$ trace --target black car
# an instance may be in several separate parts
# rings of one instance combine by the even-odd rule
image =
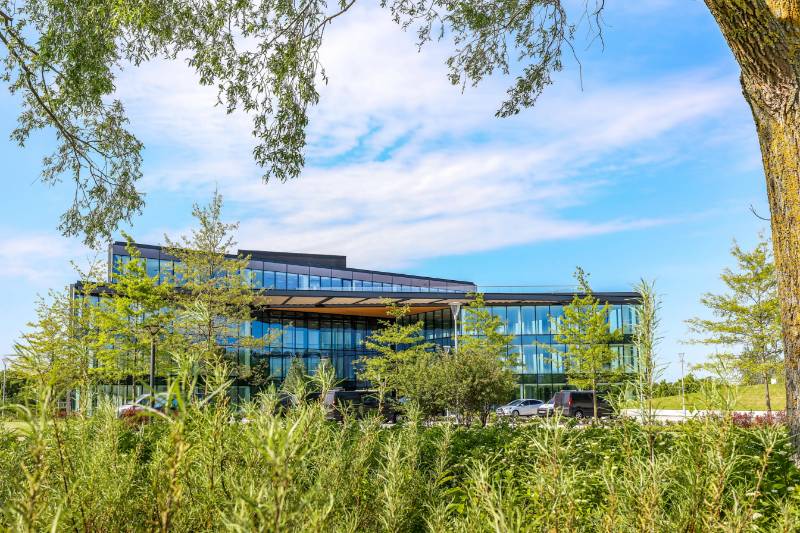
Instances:
[[[554,411],[560,410],[562,415],[568,417],[572,417],[580,419],[595,416],[594,409],[594,403],[595,391],[584,391],[564,390],[556,394],[553,399],[553,407]],[[597,417],[611,416],[613,412],[611,405],[603,398],[602,394],[597,394]]]
[[[340,389],[333,389],[327,392],[323,402],[328,412],[327,418],[331,420],[342,421],[345,412],[359,419],[377,413],[379,408],[378,394],[374,391],[351,391]],[[381,414],[384,420],[388,422],[396,422],[398,414],[394,400],[385,397]]]

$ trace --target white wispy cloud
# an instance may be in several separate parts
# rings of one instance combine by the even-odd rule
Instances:
[[[71,270],[69,260],[81,252],[82,248],[55,234],[45,233],[31,233],[21,234],[7,230],[0,230],[0,277],[24,282],[40,288],[50,288],[54,282],[63,281],[65,277]]]
[[[740,97],[734,80],[703,72],[618,84],[588,83],[585,93],[568,83],[552,87],[536,108],[506,121],[493,117],[509,80],[497,78],[464,93],[446,81],[443,50],[435,46],[417,55],[413,36],[400,31],[383,11],[359,7],[331,28],[321,55],[331,82],[322,88],[322,103],[312,110],[307,154],[309,163],[300,179],[290,183],[260,183],[260,171],[252,162],[249,117],[214,108],[215,90],[198,86],[196,77],[180,63],[151,63],[122,80],[120,93],[131,114],[134,127],[148,145],[168,146],[149,167],[146,187],[194,196],[217,185],[241,220],[241,247],[345,253],[358,265],[389,268],[445,253],[466,253],[543,240],[572,238],[640,228],[668,222],[658,218],[619,218],[595,209],[576,216],[574,206],[591,206],[602,188],[613,187],[614,172],[628,172],[641,165],[662,163],[658,155],[681,150],[684,140],[672,133],[678,128],[724,115]],[[617,156],[613,166],[606,158]]]

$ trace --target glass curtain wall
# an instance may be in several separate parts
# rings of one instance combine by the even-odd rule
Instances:
[[[322,359],[328,359],[335,370],[339,385],[349,388],[363,388],[369,384],[359,378],[357,360],[372,353],[364,347],[364,341],[377,327],[377,318],[266,310],[255,314],[256,320],[240,325],[240,335],[264,339],[266,343],[262,349],[242,348],[222,346],[229,361],[237,365],[236,377],[229,393],[234,401],[244,401],[254,396],[258,388],[254,383],[264,386],[273,382],[277,387],[283,381],[295,357],[300,358],[308,374],[314,374]],[[127,401],[147,391],[144,382],[132,383],[129,378],[124,378],[118,382],[105,384],[98,389],[101,394],[113,397],[120,401]],[[156,390],[162,392],[167,390],[163,378],[158,378]]]
[[[258,382],[271,381],[277,385],[284,379],[295,356],[300,358],[307,373],[313,375],[322,359],[328,359],[335,369],[337,379],[342,381],[341,385],[349,387],[362,387],[368,385],[358,377],[357,360],[371,353],[364,346],[364,341],[377,326],[377,318],[268,310],[256,313],[256,320],[248,324],[252,337],[266,339],[264,349],[239,349],[238,362],[243,370],[241,380],[236,384],[245,388],[253,379],[255,373],[259,373]]]
[[[525,398],[549,399],[553,394],[567,386],[567,381],[563,366],[563,355],[566,351],[566,346],[555,341],[558,326],[563,315],[563,305],[522,305],[518,306],[490,306],[489,311],[503,321],[502,333],[514,335],[508,349],[510,354],[517,362],[516,372],[519,380],[519,396]],[[609,314],[609,323],[612,329],[621,329],[623,333],[622,343],[611,345],[617,356],[611,368],[620,368],[629,373],[636,372],[636,351],[631,341],[635,320],[635,305],[612,305]],[[410,316],[408,320],[421,320],[424,325],[425,339],[441,346],[452,346],[453,329],[452,316],[449,308]],[[460,336],[464,334],[462,327],[465,310],[463,308],[458,323]]]

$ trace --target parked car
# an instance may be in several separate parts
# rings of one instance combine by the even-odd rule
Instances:
[[[537,414],[538,407],[543,403],[541,400],[531,399],[518,399],[496,409],[497,416],[533,416]]]
[[[349,391],[337,388],[327,392],[323,402],[327,410],[327,419],[342,421],[345,411],[359,419],[378,412],[379,405],[378,396],[375,391]],[[396,422],[398,417],[398,410],[395,401],[390,398],[385,398],[381,414],[386,422]]]
[[[156,394],[154,398],[152,394],[147,393],[140,396],[131,403],[127,403],[122,405],[117,408],[117,418],[129,418],[142,415],[150,408],[163,412],[166,410],[169,403],[169,410],[177,409],[177,399],[173,398],[171,402],[168,402],[167,394]]]
[[[506,404],[501,406],[496,409],[496,414],[499,416],[505,416],[510,413],[509,409],[519,405],[523,400],[521,399],[516,399]]]
[[[560,409],[563,416],[572,417],[580,419],[595,416],[593,399],[595,395],[595,391],[584,391],[564,390],[556,394],[553,399],[554,410]],[[614,413],[610,404],[603,398],[601,394],[597,394],[597,417],[610,416]]]
[[[283,391],[280,391],[277,396],[277,401],[275,404],[273,412],[274,415],[284,415],[292,408],[297,407],[297,401],[295,397],[291,394],[287,393]]]
[[[561,393],[556,393],[551,399],[544,403],[538,406],[537,411],[537,415],[541,417],[548,417],[553,415],[554,411],[555,398]]]

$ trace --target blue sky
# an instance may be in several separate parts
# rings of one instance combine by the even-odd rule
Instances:
[[[641,277],[655,279],[664,301],[661,353],[667,378],[678,376],[677,352],[686,352],[689,362],[701,362],[708,350],[680,343],[688,337],[684,319],[705,313],[697,302],[702,292],[720,290],[719,271],[730,264],[729,251],[732,239],[751,247],[764,224],[748,208],[767,214],[766,196],[754,125],[738,84],[738,68],[705,6],[698,0],[607,1],[605,46],[577,47],[583,74],[572,60],[534,108],[510,119],[493,118],[510,80],[498,76],[464,93],[445,82],[445,46],[432,46],[417,54],[413,36],[394,27],[387,13],[365,3],[335,21],[321,54],[330,80],[309,122],[308,166],[298,181],[263,184],[250,155],[253,145],[247,115],[228,116],[214,105],[215,92],[198,86],[194,74],[180,62],[156,62],[120,73],[117,90],[131,117],[131,128],[147,146],[144,155],[146,209],[129,230],[138,241],[160,243],[165,232],[177,236],[191,225],[191,202],[205,202],[216,186],[226,198],[226,217],[242,221],[238,238],[240,248],[348,254],[349,265],[470,280],[482,285],[569,285],[576,264],[589,271],[596,290],[627,290]],[[55,231],[59,214],[68,206],[69,186],[48,188],[36,182],[41,155],[51,146],[52,136],[43,132],[22,149],[7,140],[0,143],[4,187],[0,203],[0,281],[5,299],[0,309],[0,353],[7,353],[33,313],[35,296],[75,280],[69,262],[84,264],[95,254]],[[0,95],[0,131],[11,133],[19,102],[5,92]]]

